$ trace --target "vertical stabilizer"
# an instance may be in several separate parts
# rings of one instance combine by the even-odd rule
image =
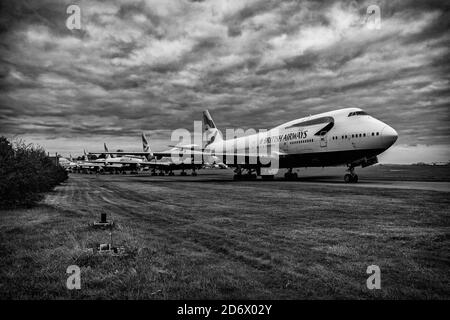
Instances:
[[[220,141],[224,140],[221,133],[217,128],[208,110],[203,111],[204,140],[206,141],[205,148],[214,142]]]
[[[153,155],[149,144],[144,132],[142,132],[142,137],[143,151],[149,154],[145,155],[146,158],[149,162],[153,157]]]

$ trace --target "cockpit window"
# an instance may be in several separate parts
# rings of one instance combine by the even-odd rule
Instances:
[[[356,111],[354,112],[350,112],[348,115],[348,117],[360,115],[369,115],[364,111]]]

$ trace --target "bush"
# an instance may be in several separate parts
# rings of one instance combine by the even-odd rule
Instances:
[[[68,178],[67,172],[60,166],[55,165],[53,161],[48,157],[43,149],[20,141],[13,144],[4,137],[0,137],[0,208],[11,208],[21,206],[31,206],[42,198],[42,193],[52,190],[55,186],[64,181]]]

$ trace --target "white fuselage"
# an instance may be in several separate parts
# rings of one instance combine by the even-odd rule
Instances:
[[[294,120],[283,124],[263,133],[250,135],[232,139],[215,141],[206,147],[213,152],[232,151],[239,154],[251,152],[255,146],[278,150],[280,158],[280,167],[324,166],[329,165],[349,164],[364,158],[374,157],[389,148],[397,140],[398,134],[392,127],[369,115],[359,108],[346,108]]]

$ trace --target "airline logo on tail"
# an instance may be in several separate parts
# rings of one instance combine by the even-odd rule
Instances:
[[[210,129],[216,128],[215,124],[211,116],[210,115],[208,110],[205,110],[203,113],[203,122],[205,127],[204,131],[206,131]]]
[[[106,153],[110,152],[109,151],[107,147],[106,143],[104,143],[104,149]],[[110,154],[107,154],[106,155],[106,159],[113,158],[114,158],[114,156]]]
[[[153,155],[150,148],[148,141],[145,135],[145,133],[142,133],[142,136],[143,150],[145,153],[149,153],[145,155],[145,156],[148,162],[149,161],[153,159]]]
[[[222,140],[221,132],[217,129],[215,124],[208,110],[203,111],[203,120],[205,135],[206,133],[205,139],[206,141],[205,148],[209,145],[213,143],[214,141],[218,141]]]
[[[148,152],[150,151],[150,147],[147,139],[144,133],[142,133],[142,137],[143,149],[144,152]]]

